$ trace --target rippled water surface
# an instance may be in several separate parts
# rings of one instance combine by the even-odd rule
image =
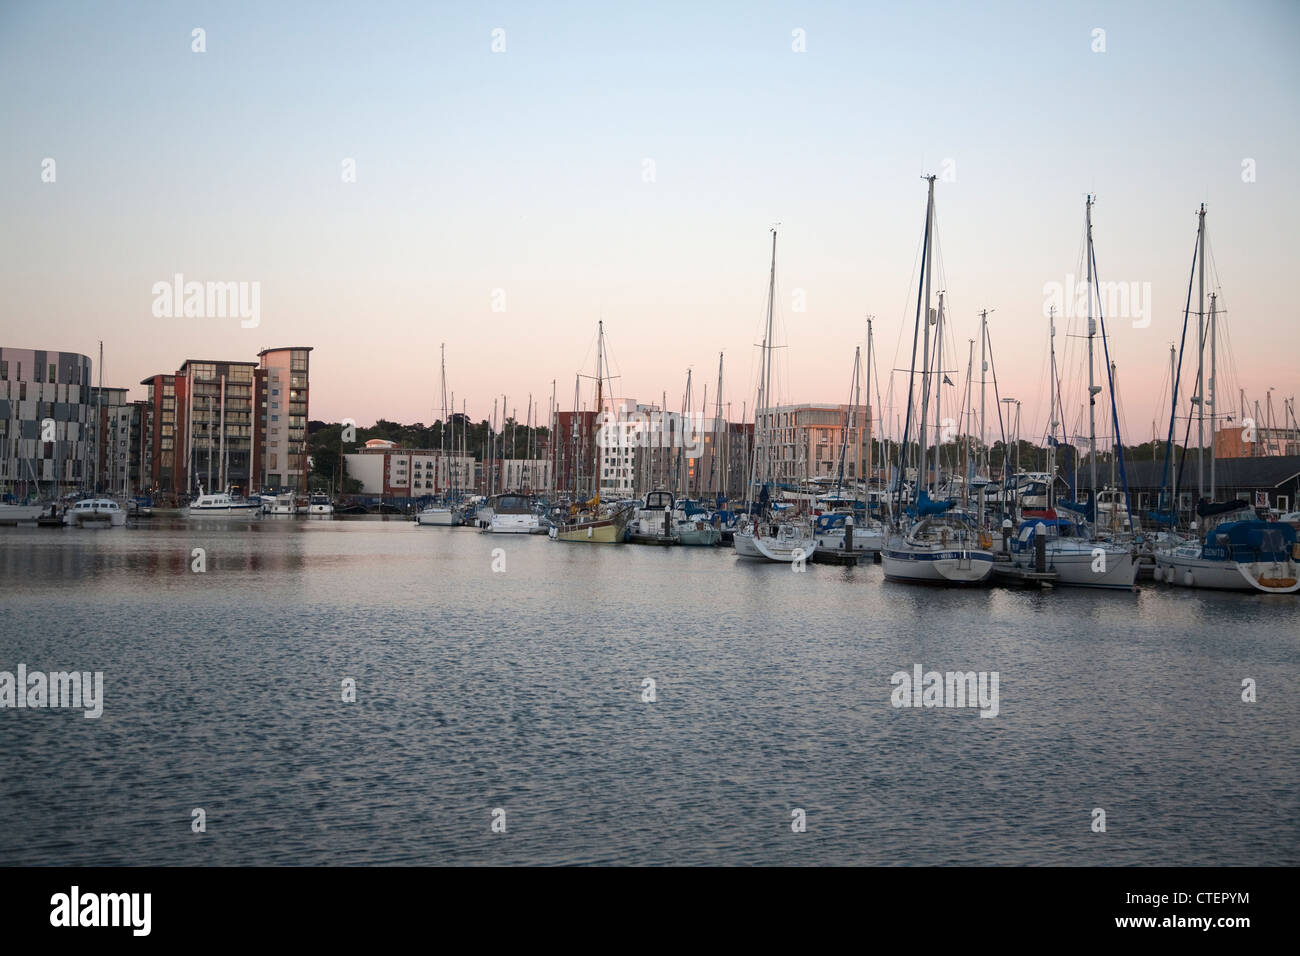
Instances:
[[[1300,750],[1300,599],[1145,588],[1139,594],[930,589],[884,582],[879,566],[791,568],[738,561],[729,550],[581,545],[377,521],[278,521],[201,525],[157,519],[149,526],[107,531],[0,529],[0,669],[103,671],[105,710],[97,721],[72,710],[0,710],[0,859],[7,863],[162,864],[718,863],[725,864],[1295,864],[1300,861],[1297,754]],[[985,720],[973,710],[894,709],[889,676],[919,663],[927,670],[998,671],[1001,712]],[[1257,681],[1257,703],[1241,702],[1243,678]],[[791,832],[792,809],[806,810],[807,833]],[[205,548],[207,572],[192,572],[192,548]],[[207,833],[191,832],[193,809],[206,811]],[[493,808],[505,809],[506,833],[491,832]],[[1092,809],[1105,809],[1107,831],[1092,832]],[[343,679],[356,680],[357,702],[342,702]],[[655,680],[657,701],[642,702],[643,679]]]

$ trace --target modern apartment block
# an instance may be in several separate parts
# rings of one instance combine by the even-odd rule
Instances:
[[[262,350],[258,362],[187,359],[175,373],[155,375],[140,382],[148,388],[148,419],[142,425],[146,455],[144,471],[152,478],[151,486],[164,493],[195,494],[200,489],[216,491],[228,488],[247,495],[264,490],[305,490],[310,346]]]
[[[0,492],[24,495],[30,492],[63,494],[93,484],[96,458],[94,396],[91,389],[91,358],[78,353],[43,350],[0,348]]]
[[[307,470],[306,454],[309,378],[309,347],[289,347],[259,351],[260,366],[255,370],[257,390],[259,466],[256,470],[261,488],[305,490]]]
[[[866,405],[802,404],[760,410],[755,439],[761,447],[757,475],[779,484],[796,485],[805,479],[838,476],[842,450],[845,480],[856,479],[866,470],[871,437],[870,407]]]
[[[476,462],[473,457],[448,455],[437,449],[408,449],[386,440],[372,439],[358,452],[344,455],[349,477],[362,482],[361,494],[401,498],[417,498],[444,494],[450,491],[473,492],[476,478]]]

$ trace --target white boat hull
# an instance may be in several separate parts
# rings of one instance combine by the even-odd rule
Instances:
[[[540,521],[536,514],[494,514],[488,526],[485,530],[489,533],[502,534],[529,534],[540,533]]]
[[[1258,591],[1266,593],[1294,593],[1300,590],[1300,572],[1295,561],[1243,563],[1230,560],[1211,560],[1200,557],[1195,547],[1155,551],[1155,580],[1182,586],[1217,590]]]
[[[186,514],[188,518],[244,518],[259,517],[262,513],[259,505],[253,504],[251,505],[235,505],[220,507],[186,508]]]
[[[41,516],[46,506],[39,504],[28,505],[0,504],[0,523],[9,523],[21,521],[34,521]]]
[[[429,508],[418,513],[416,518],[417,524],[427,526],[441,526],[450,527],[453,523],[453,514],[451,509],[441,508]]]
[[[993,552],[976,549],[914,549],[896,541],[885,546],[881,553],[884,574],[887,579],[906,582],[948,584],[978,584],[988,580],[993,567]]]
[[[1058,549],[1049,544],[1046,553],[1046,569],[1057,574],[1056,583],[1065,586],[1124,589],[1130,590],[1135,586],[1138,569],[1130,552],[1120,549],[1105,548],[1105,563],[1097,570],[1097,559],[1090,548],[1085,550],[1076,548]],[[1014,566],[1030,570],[1035,570],[1035,562],[1032,555],[1016,555],[1012,562]]]

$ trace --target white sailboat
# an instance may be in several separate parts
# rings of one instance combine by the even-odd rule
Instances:
[[[941,292],[937,313],[931,311],[931,279],[933,267],[934,175],[927,176],[928,192],[923,260],[914,338],[924,331],[921,372],[918,469],[916,482],[915,521],[906,529],[900,526],[888,536],[880,555],[886,579],[913,583],[978,584],[987,581],[994,565],[990,538],[968,514],[952,509],[952,502],[932,500],[928,489],[933,475],[933,489],[937,497],[940,476],[938,444],[935,448],[933,467],[928,455],[928,406],[932,377],[941,376],[933,385],[937,394],[942,374],[937,358],[939,346],[935,348],[935,370],[931,370],[931,323],[935,326],[935,343],[942,341],[944,298]],[[899,453],[898,475],[906,475],[907,435],[905,430]],[[908,424],[912,417],[913,391],[909,382]],[[896,509],[900,521],[906,520],[906,513]]]
[[[1028,570],[1037,570],[1037,538],[1045,541],[1045,569],[1056,573],[1056,583],[1067,586],[1132,590],[1136,583],[1137,567],[1131,547],[1110,539],[1098,539],[1093,529],[1106,517],[1110,527],[1118,530],[1121,517],[1126,527],[1128,514],[1123,492],[1111,490],[1092,493],[1094,525],[1090,528],[1083,514],[1062,507],[1060,516],[1055,509],[1056,437],[1057,419],[1054,309],[1049,314],[1049,402],[1051,407],[1047,473],[1025,475],[1018,496],[1022,507],[1039,504],[1030,493],[1041,487],[1043,515],[1024,520],[1011,547],[1012,565]],[[1092,292],[1095,282],[1091,212],[1093,196],[1087,196],[1085,213],[1088,302],[1089,445],[1092,489],[1097,489],[1095,414],[1095,396],[1102,390],[1094,381],[1094,342],[1097,326],[1092,307]]]
[[[457,523],[455,519],[455,511],[444,494],[444,500],[434,502],[416,514],[416,525],[450,527]],[[441,347],[442,351],[441,368],[442,415],[441,446],[443,462],[447,464],[447,432],[450,422],[448,414],[445,364],[445,342]],[[448,466],[447,471],[449,479],[454,478],[454,468]],[[452,446],[454,454],[454,436]]]
[[[762,349],[759,396],[755,406],[755,437],[754,462],[746,488],[746,514],[738,524],[733,535],[733,546],[737,556],[787,563],[811,558],[817,547],[817,542],[809,521],[777,520],[767,515],[751,515],[752,492],[755,486],[764,487],[770,479],[771,438],[768,424],[776,408],[770,397],[772,392],[771,355],[773,348],[776,248],[777,232],[774,226],[771,230],[772,246],[766,326]]]
[[[1200,449],[1203,445],[1205,407],[1211,408],[1211,436],[1214,432],[1217,413],[1215,386],[1217,374],[1217,293],[1211,293],[1209,315],[1205,315],[1205,269],[1206,211],[1203,203],[1198,213],[1197,267],[1199,271],[1198,344],[1198,373],[1193,404],[1198,407],[1198,502],[1196,510],[1200,525],[1198,538],[1180,541],[1171,535],[1155,551],[1155,579],[1175,585],[1208,589],[1292,593],[1300,591],[1300,549],[1295,528],[1288,523],[1259,521],[1246,501],[1216,503],[1216,461],[1213,440],[1209,446],[1209,472],[1208,499],[1202,495],[1205,490]],[[1211,370],[1207,381],[1204,375],[1204,345],[1208,338]],[[1169,448],[1172,452],[1175,403],[1171,413]]]

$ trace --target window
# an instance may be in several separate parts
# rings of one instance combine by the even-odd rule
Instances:
[[[56,365],[54,364],[48,364],[48,382],[52,383],[56,383],[57,374]]]
[[[8,361],[0,361],[0,381],[8,381]]]

